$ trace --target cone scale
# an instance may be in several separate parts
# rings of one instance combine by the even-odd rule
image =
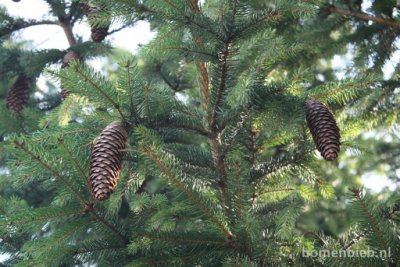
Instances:
[[[335,119],[332,114],[326,106],[320,102],[315,100],[306,100],[306,116],[307,122],[315,144],[318,150],[323,158],[328,161],[332,161],[336,159],[340,150],[340,134],[339,129],[336,123]]]
[[[127,138],[127,133],[123,126],[122,122],[118,121],[114,121],[105,128],[98,137],[91,154],[89,170],[89,180],[91,188],[91,192],[94,198],[100,201],[106,200],[115,189],[121,169],[124,152],[121,150],[125,149],[125,145]]]

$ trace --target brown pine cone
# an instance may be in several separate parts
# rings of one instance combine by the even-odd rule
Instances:
[[[103,41],[106,37],[108,34],[108,27],[102,27],[96,28],[98,27],[92,27],[91,30],[91,37],[93,41],[94,42],[98,43]]]
[[[320,102],[315,100],[306,100],[306,117],[309,129],[313,137],[314,142],[321,154],[324,159],[330,161],[336,159],[340,150],[340,133],[334,117],[327,107]]]
[[[7,93],[6,100],[6,105],[8,109],[16,114],[20,114],[20,113],[23,108],[27,103],[29,99],[29,95],[31,90],[32,83],[31,79],[27,77],[24,75],[19,75],[13,84],[10,88]]]
[[[90,4],[86,3],[85,2],[83,9],[84,14],[88,17],[89,23],[91,27],[91,37],[93,41],[98,43],[104,40],[106,37],[108,33],[109,25],[103,26],[101,27],[92,23],[91,24],[91,19],[90,17],[94,15],[102,9],[101,7],[94,6]]]
[[[97,139],[91,154],[89,173],[89,177],[92,195],[98,200],[101,201],[107,199],[114,190],[118,180],[121,169],[124,152],[121,150],[125,149],[125,145],[127,138],[127,133],[121,121],[114,121],[105,128]]]

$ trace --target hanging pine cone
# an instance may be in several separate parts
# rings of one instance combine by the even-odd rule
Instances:
[[[108,27],[92,27],[91,32],[91,37],[93,41],[94,42],[98,43],[103,41],[106,37],[108,33]]]
[[[84,14],[88,17],[89,23],[91,27],[91,37],[93,41],[98,43],[104,40],[106,37],[108,33],[109,25],[103,26],[101,27],[91,22],[91,18],[90,17],[94,15],[102,9],[100,8],[92,5],[88,3],[85,3],[83,9]]]
[[[324,106],[321,102],[314,100],[306,100],[306,116],[307,122],[315,143],[322,156],[326,160],[331,161],[337,158],[338,154],[340,150],[340,136],[339,129],[333,116],[326,106]]]
[[[74,60],[78,60],[79,58],[78,54],[77,53],[73,51],[70,51],[64,55],[63,60],[61,67],[62,69],[68,67],[71,61]],[[71,93],[62,86],[61,87],[60,95],[62,100],[66,99],[70,94]]]
[[[31,88],[31,79],[27,77],[24,75],[19,75],[7,93],[6,100],[6,105],[9,110],[17,114],[20,114],[20,112],[27,103],[28,101]]]
[[[120,171],[121,171],[122,159],[124,154],[123,150],[127,139],[127,133],[123,126],[122,122],[118,121],[114,121],[105,128],[97,139],[97,141],[93,148],[90,161],[89,174],[92,195],[97,199],[101,201],[107,199],[114,190],[116,186]]]

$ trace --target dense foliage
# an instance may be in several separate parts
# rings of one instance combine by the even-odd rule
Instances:
[[[50,11],[47,19],[31,20],[10,16],[5,8],[0,8],[0,250],[7,258],[2,264],[6,266],[144,266],[400,266],[400,197],[398,193],[400,161],[400,96],[399,63],[393,61],[399,53],[400,12],[395,1],[323,0],[97,0],[89,1],[47,0]],[[328,108],[324,116],[331,121],[331,111],[340,131],[340,153],[335,161],[325,161],[316,150],[314,141],[306,122],[306,104],[307,100],[321,102]],[[157,35],[135,55],[113,49],[104,35],[118,31],[113,25],[120,24],[129,27],[142,20],[148,21]],[[59,25],[64,30],[70,46],[67,50],[52,49],[36,50],[12,38],[18,31],[41,24]],[[102,168],[113,168],[112,182],[119,178],[114,192],[103,202],[92,197],[89,171],[95,163]],[[378,192],[365,189],[361,178],[371,174],[389,179],[396,189],[384,188]],[[101,73],[94,70],[86,60],[105,55],[112,64],[118,63],[118,68],[107,68]],[[81,23],[90,24],[93,41],[85,41],[72,30]],[[361,252],[372,251],[376,257],[356,255],[336,257],[333,253],[342,251]],[[44,74],[49,80],[48,89],[40,88],[32,82]],[[340,56],[347,57],[342,70],[333,69],[332,61]],[[103,129],[115,121],[126,130]],[[320,131],[319,123],[312,121],[312,131]],[[78,55],[69,59],[64,56],[72,51]],[[28,5],[28,0],[21,0],[18,5]]]

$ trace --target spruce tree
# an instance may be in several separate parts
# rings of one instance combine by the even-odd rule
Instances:
[[[400,266],[399,214],[400,198],[398,191],[370,192],[362,188],[361,175],[379,169],[395,182],[399,182],[399,66],[395,64],[393,73],[384,73],[396,52],[400,22],[400,14],[395,1],[372,1],[368,11],[361,8],[364,1],[282,0],[148,0],[84,1],[48,0],[50,20],[28,20],[11,16],[0,7],[0,64],[1,68],[0,95],[1,152],[0,163],[0,249],[8,258],[2,263],[7,266],[306,266]],[[137,54],[117,59],[107,39],[115,22],[131,27],[139,20],[146,20],[158,35]],[[52,49],[42,50],[24,49],[24,45],[13,41],[13,34],[24,28],[42,24],[54,24],[62,27],[70,46],[67,50]],[[106,55],[119,69],[99,74],[87,63],[88,58]],[[331,64],[333,57],[347,53],[353,56],[340,79]],[[377,257],[358,255],[338,257],[327,254],[308,256],[312,251],[373,251]],[[59,84],[44,94],[34,81],[42,74]],[[72,31],[80,23],[90,24],[92,40],[85,42]],[[20,1],[18,5],[29,5],[28,1]],[[372,138],[364,135],[368,131],[374,134]],[[378,139],[383,135],[389,136],[388,140]]]

